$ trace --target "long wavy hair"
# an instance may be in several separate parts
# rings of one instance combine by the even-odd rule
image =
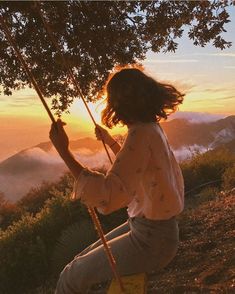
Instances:
[[[182,103],[185,94],[181,93],[173,85],[158,82],[144,73],[138,68],[124,68],[110,76],[104,88],[106,95],[106,106],[101,115],[102,123],[108,127],[111,128],[119,123],[126,125],[138,122],[159,122],[162,118],[166,120],[169,115],[178,109],[178,105]]]

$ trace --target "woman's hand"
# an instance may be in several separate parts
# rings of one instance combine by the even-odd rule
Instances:
[[[57,123],[52,123],[51,128],[49,135],[49,137],[54,146],[60,155],[62,155],[68,152],[69,146],[69,140],[67,135],[63,127],[63,126],[67,124],[63,122],[59,119],[55,122]]]
[[[97,140],[103,140],[105,144],[109,145],[108,146],[112,145],[115,141],[112,137],[108,132],[107,130],[103,128],[99,125],[97,124],[95,128],[95,133]]]

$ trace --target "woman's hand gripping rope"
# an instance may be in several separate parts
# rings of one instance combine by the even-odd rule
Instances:
[[[69,139],[64,129],[64,126],[67,124],[59,119],[54,123],[52,123],[50,132],[49,133],[49,137],[54,146],[60,155],[64,154],[64,153],[68,152],[69,146]]]

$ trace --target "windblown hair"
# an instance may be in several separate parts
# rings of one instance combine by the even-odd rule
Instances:
[[[107,103],[105,108],[102,112],[102,121],[107,127],[111,128],[119,123],[126,125],[138,122],[157,122],[163,119],[167,119],[168,115],[176,111],[178,107],[183,101],[184,94],[180,92],[173,86],[169,84],[161,83],[146,75],[139,68],[124,68],[114,74],[108,81],[105,87],[105,91],[107,92]]]

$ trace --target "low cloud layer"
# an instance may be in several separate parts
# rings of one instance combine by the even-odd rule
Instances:
[[[174,113],[173,114],[169,116],[169,120],[176,119],[180,118],[188,120],[191,123],[206,123],[213,122],[226,117],[226,115],[220,114],[214,114],[203,112],[179,112],[181,111]]]
[[[0,176],[0,191],[4,193],[6,198],[12,202],[16,201],[22,197],[33,187],[39,187],[44,181],[52,182],[56,182],[68,169],[53,147],[48,153],[39,148],[32,148],[20,154],[9,162],[5,169],[1,167]],[[111,165],[106,153],[103,150],[95,153],[86,148],[82,148],[73,152],[74,156],[85,166],[92,169],[108,169]],[[188,147],[184,147],[179,150],[173,150],[174,153],[178,161],[190,158],[195,150],[200,150],[201,153],[207,150],[201,146],[196,145]]]
[[[189,146],[184,146],[181,148],[176,150],[172,150],[178,162],[182,162],[180,161],[191,159],[195,154],[199,153],[203,153],[210,150],[210,148],[206,148],[205,146],[201,146],[196,144]]]
[[[54,148],[47,152],[39,148],[32,148],[20,153],[13,158],[10,159],[5,166],[0,166],[0,191],[4,193],[5,197],[10,201],[14,202],[22,197],[33,187],[40,186],[44,181],[51,182],[56,182],[68,169]],[[76,158],[85,166],[91,168],[109,168],[110,164],[106,153],[102,151],[95,153],[92,152],[88,149],[82,148],[73,153]]]

